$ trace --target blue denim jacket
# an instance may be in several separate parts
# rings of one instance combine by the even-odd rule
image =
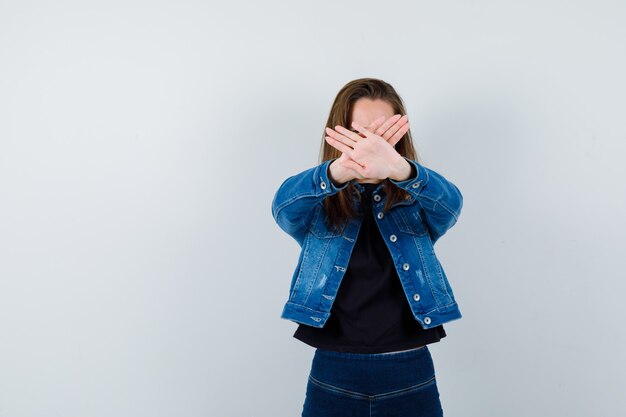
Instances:
[[[462,317],[446,275],[434,252],[433,244],[457,222],[462,206],[462,195],[455,185],[436,172],[410,159],[404,158],[415,167],[417,175],[404,181],[389,180],[410,193],[410,198],[395,203],[386,213],[381,212],[386,200],[384,188],[379,184],[373,192],[371,205],[381,233],[390,251],[394,264],[414,317],[425,330]],[[292,277],[288,299],[284,307],[281,318],[316,327],[323,327],[330,315],[331,308],[349,261],[362,222],[360,218],[352,219],[339,230],[331,230],[325,225],[323,199],[347,187],[348,182],[337,188],[329,178],[328,167],[333,160],[327,160],[320,164],[288,178],[280,186],[272,199],[272,214],[279,227],[295,239],[301,247],[298,263]],[[361,194],[365,188],[356,181],[351,180]],[[355,194],[355,206],[359,208],[358,200]]]

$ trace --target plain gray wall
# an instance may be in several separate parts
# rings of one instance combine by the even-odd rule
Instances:
[[[274,192],[285,178],[317,164],[324,124],[335,94],[346,82],[359,77],[379,77],[391,83],[405,100],[416,144],[424,164],[457,183],[465,198],[460,221],[435,246],[452,285],[464,318],[445,325],[449,337],[431,346],[444,411],[448,417],[519,416],[626,416],[625,251],[626,57],[626,4],[622,1],[531,1],[281,2],[127,1],[0,2],[0,417],[63,416],[117,417],[158,416],[280,417],[300,415],[313,349],[291,337],[297,325],[279,318],[300,247],[276,226],[269,210]]]

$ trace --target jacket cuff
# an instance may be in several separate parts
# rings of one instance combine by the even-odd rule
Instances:
[[[349,183],[349,181],[338,187],[334,184],[330,177],[329,168],[330,164],[337,158],[325,161],[319,166],[319,170],[316,176],[316,184],[320,189],[320,194],[326,194],[330,195],[334,194],[347,187]]]
[[[429,178],[428,171],[415,161],[403,156],[406,161],[411,165],[412,169],[412,175],[408,179],[401,181],[394,180],[390,178],[389,179],[392,183],[401,188],[414,194],[419,194],[424,187],[427,183]]]

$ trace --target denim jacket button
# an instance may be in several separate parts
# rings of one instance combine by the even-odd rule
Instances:
[[[377,215],[378,219],[382,219],[384,215],[383,212],[379,212]]]
[[[391,234],[393,235],[390,235],[389,239],[393,242],[394,242],[398,239],[397,238],[395,234]]]
[[[326,184],[323,180],[320,185],[322,189],[326,189]]]
[[[379,194],[375,194],[373,197],[373,199],[377,202],[381,200],[381,196]]]
[[[412,184],[412,187],[415,188],[419,187],[421,184],[421,180],[417,181],[416,183]]]
[[[429,317],[425,317],[424,319],[424,323],[426,324],[430,324],[431,323],[431,319]]]
[[[416,301],[419,301],[420,297],[420,295],[416,293],[416,294],[413,295],[413,299]]]
[[[404,263],[402,267],[405,271],[409,269],[409,267],[410,267],[408,263]]]

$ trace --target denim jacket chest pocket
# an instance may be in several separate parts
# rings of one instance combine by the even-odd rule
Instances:
[[[317,204],[311,221],[308,230],[316,237],[320,239],[327,239],[334,238],[340,236],[343,232],[345,225],[340,228],[336,230],[329,228],[325,221],[325,212],[321,204]]]
[[[421,206],[418,204],[413,204],[411,205],[406,205],[397,207],[391,211],[391,215],[400,231],[412,235],[423,236],[428,234],[428,229],[424,220],[424,215],[421,211]]]

